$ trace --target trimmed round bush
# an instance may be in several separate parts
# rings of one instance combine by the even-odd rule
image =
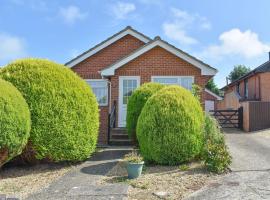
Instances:
[[[30,112],[27,104],[25,100],[19,91],[10,83],[1,79],[0,80],[0,167],[11,159],[20,154],[27,143],[28,139],[30,135]]]
[[[22,59],[14,62],[6,66],[1,72],[0,76],[4,79],[9,81],[21,92],[29,106],[31,114],[32,125],[31,129],[29,142],[22,156],[23,161],[34,162],[37,160],[45,159],[51,161],[80,161],[88,158],[95,149],[98,134],[99,122],[98,105],[95,97],[90,87],[85,82],[69,69],[62,65],[47,60],[39,59]]]
[[[204,115],[199,101],[193,96],[191,92],[179,86],[169,86],[160,90],[148,99],[139,117],[137,125],[137,136],[141,153],[146,161],[167,165],[176,165],[193,159],[201,153],[203,142],[203,127]]]
[[[136,132],[136,128],[138,119],[141,112],[147,100],[155,93],[164,87],[165,86],[158,83],[154,83],[152,82],[150,83],[146,83],[141,86],[135,90],[129,99],[127,107],[127,119],[126,119],[129,138],[133,139],[137,142]]]

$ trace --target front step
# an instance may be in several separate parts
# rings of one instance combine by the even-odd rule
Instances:
[[[127,139],[123,140],[119,139],[111,139],[110,141],[110,145],[119,146],[129,146],[133,145],[133,142],[131,140]]]
[[[114,139],[118,140],[116,139],[123,140],[128,140],[129,138],[127,134],[117,133],[115,133],[111,135],[111,139],[113,140]]]
[[[124,128],[113,128],[112,130],[111,128],[111,132],[110,143],[111,145],[120,146],[128,146],[133,144],[132,139],[131,141],[128,137],[127,130]]]

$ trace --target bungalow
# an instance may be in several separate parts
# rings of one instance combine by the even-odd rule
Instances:
[[[128,98],[137,87],[146,82],[158,82],[164,84],[178,84],[190,90],[193,83],[199,85],[203,90],[206,84],[217,72],[217,70],[194,57],[166,42],[159,37],[152,39],[128,26],[124,29],[73,59],[65,65],[69,67],[86,81],[92,88],[98,100],[100,111],[100,125],[99,144],[107,144],[112,137],[112,135],[107,136],[111,127],[116,128],[118,134],[123,131],[126,124],[126,115]],[[204,107],[205,94],[201,93],[201,101]]]

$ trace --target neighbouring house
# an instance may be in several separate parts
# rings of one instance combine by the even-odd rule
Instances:
[[[166,42],[159,37],[152,39],[128,26],[119,32],[73,59],[65,64],[80,76],[91,86],[98,100],[100,111],[100,125],[99,144],[107,144],[110,139],[108,135],[111,125],[119,129],[126,126],[126,115],[128,98],[137,87],[146,82],[158,82],[164,84],[178,84],[190,90],[193,83],[199,85],[203,90],[206,84],[217,72],[217,70],[194,57]],[[201,93],[201,102],[204,108],[205,93]]]
[[[218,102],[222,100],[223,98],[209,90],[210,89],[205,88],[204,94],[205,104],[205,111],[207,112],[217,109],[217,106]]]
[[[238,109],[239,107],[243,107],[244,117],[244,121],[243,126],[244,130],[248,131],[252,131],[266,128],[270,128],[270,52],[269,54],[269,61],[264,63],[253,70],[247,73],[238,79],[232,82],[221,89],[224,91],[224,100],[218,102],[217,109]]]

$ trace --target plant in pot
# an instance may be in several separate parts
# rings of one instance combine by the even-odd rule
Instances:
[[[143,166],[144,164],[143,158],[135,151],[132,151],[132,152],[126,155],[125,154],[124,161],[126,161],[126,167],[128,174],[128,178],[131,179],[137,178],[141,175]]]

